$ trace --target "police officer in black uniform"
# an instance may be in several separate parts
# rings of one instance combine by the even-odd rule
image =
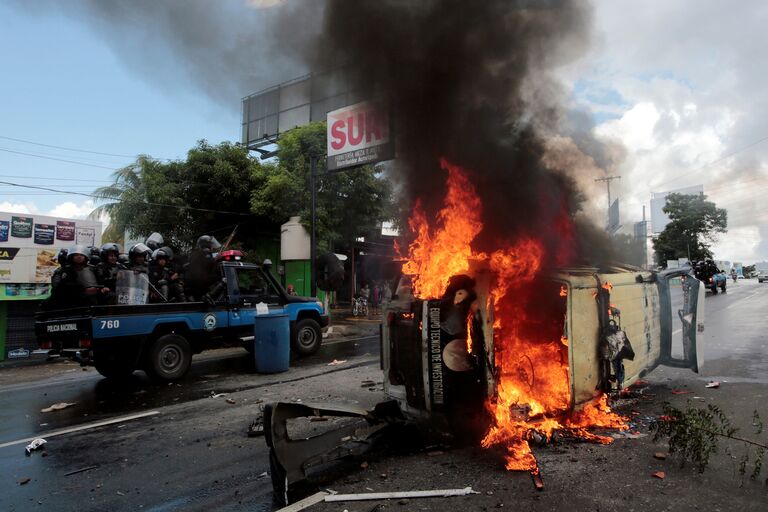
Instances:
[[[96,275],[99,284],[107,288],[100,297],[100,302],[104,304],[116,304],[117,300],[116,289],[118,270],[124,270],[125,266],[118,261],[120,253],[120,248],[118,244],[114,243],[105,243],[100,250],[100,258],[101,262],[95,267]]]

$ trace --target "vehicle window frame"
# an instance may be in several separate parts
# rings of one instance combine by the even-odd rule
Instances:
[[[234,290],[238,296],[238,305],[245,307],[254,307],[258,302],[263,302],[269,305],[280,305],[282,296],[272,283],[260,268],[246,268],[242,267],[234,269],[236,286]],[[247,274],[255,273],[266,287],[263,294],[251,293],[241,285],[241,276]]]

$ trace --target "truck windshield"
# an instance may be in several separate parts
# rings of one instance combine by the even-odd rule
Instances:
[[[281,296],[260,269],[251,269],[239,268],[237,271],[237,282],[239,295],[241,301],[254,303],[263,302],[270,304],[275,304],[280,302]]]

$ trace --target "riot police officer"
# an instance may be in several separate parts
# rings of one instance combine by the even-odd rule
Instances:
[[[118,244],[114,243],[105,243],[100,250],[100,258],[101,262],[95,267],[96,275],[99,284],[107,288],[100,297],[100,302],[107,304],[115,304],[117,299],[116,291],[117,275],[119,270],[125,269],[125,266],[121,264],[118,260],[120,253],[120,248]]]
[[[88,264],[90,251],[82,245],[77,245],[67,250],[66,266],[62,267],[62,271],[57,277],[55,284],[52,279],[52,301],[56,306],[71,307],[95,305],[97,300],[97,294],[101,289],[92,268]]]
[[[208,235],[204,235],[198,238],[195,249],[190,253],[189,262],[185,268],[185,280],[187,297],[191,300],[203,300],[206,294],[219,283],[220,279],[217,269],[213,254],[221,248],[221,244],[213,237]]]
[[[147,274],[148,270],[148,259],[152,252],[146,244],[142,243],[137,243],[131,247],[128,253],[129,263],[128,268],[136,272]]]

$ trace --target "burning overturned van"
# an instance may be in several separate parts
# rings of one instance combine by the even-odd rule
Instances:
[[[502,447],[507,469],[528,471],[536,477],[540,471],[529,444],[549,440],[553,435],[568,436],[606,444],[613,439],[590,431],[594,428],[626,429],[625,419],[609,410],[607,396],[621,391],[660,364],[700,371],[702,362],[696,343],[703,330],[704,287],[683,268],[660,273],[628,268],[569,268],[535,279],[526,296],[507,301],[498,288],[498,276],[486,264],[478,263],[467,272],[450,277],[441,298],[415,297],[411,278],[402,278],[393,301],[384,313],[381,334],[384,389],[390,400],[369,411],[323,404],[276,403],[266,406],[264,421],[270,453],[273,481],[279,501],[286,501],[289,485],[303,480],[313,468],[345,455],[360,453],[368,448],[359,426],[341,428],[307,439],[291,439],[287,421],[300,417],[341,416],[364,418],[370,425],[409,422],[442,441],[478,442],[485,447]]]
[[[609,409],[608,399],[660,364],[688,368],[698,372],[702,364],[696,341],[703,328],[703,288],[686,267],[658,273],[631,267],[603,265],[599,267],[560,265],[557,271],[545,271],[545,262],[553,260],[542,237],[526,236],[501,244],[491,253],[476,251],[471,243],[481,230],[479,201],[461,168],[442,162],[448,173],[445,207],[435,216],[439,221],[430,226],[417,204],[410,221],[415,237],[403,259],[403,278],[383,318],[381,344],[384,390],[390,399],[370,411],[324,405],[274,403],[265,408],[264,423],[276,493],[285,499],[289,485],[305,478],[311,468],[341,457],[365,451],[368,440],[355,424],[306,439],[289,436],[288,420],[310,416],[363,417],[370,425],[408,422],[437,438],[501,449],[507,469],[528,471],[537,479],[540,469],[529,444],[548,441],[557,434],[607,444],[613,439],[593,430],[601,428],[627,429],[626,420]]]
[[[683,270],[657,273],[627,268],[571,268],[541,277],[524,300],[505,301],[505,296],[492,287],[493,273],[482,267],[471,273],[452,277],[442,298],[424,299],[413,297],[406,282],[387,311],[382,331],[384,382],[386,394],[396,399],[404,414],[440,432],[480,435],[484,447],[502,443],[508,451],[507,469],[537,470],[527,445],[532,430],[548,439],[555,431],[567,431],[597,441],[611,442],[586,432],[586,427],[623,427],[622,419],[607,409],[606,393],[619,392],[660,364],[699,370],[702,362],[696,347],[696,336],[703,331],[703,288]],[[673,356],[673,334],[680,334],[681,356]],[[684,278],[679,295],[674,285]],[[678,332],[672,332],[676,324],[682,325]],[[542,306],[530,308],[531,301]]]

